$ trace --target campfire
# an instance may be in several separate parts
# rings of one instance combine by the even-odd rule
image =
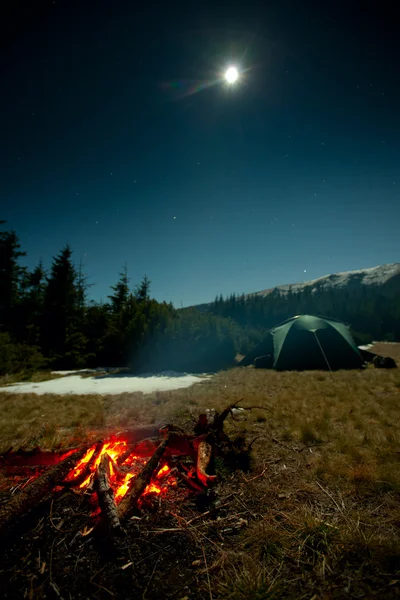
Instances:
[[[140,447],[136,449],[129,445],[124,439],[120,441],[100,442],[99,444],[91,446],[66,477],[64,483],[75,487],[85,492],[89,492],[93,490],[99,477],[99,468],[106,468],[110,486],[113,490],[116,503],[120,503],[130,489],[130,482],[135,479],[148,463],[148,458],[140,454]],[[169,486],[177,486],[177,478],[171,474],[172,467],[164,460],[157,472],[153,474],[151,481],[143,491],[142,496],[165,493]]]
[[[38,451],[31,453],[7,453],[1,457],[3,472],[16,475],[29,472],[30,476],[5,505],[0,508],[0,535],[6,534],[20,517],[27,513],[49,494],[62,493],[68,490],[80,495],[89,505],[94,527],[101,526],[106,529],[109,535],[120,535],[124,533],[124,522],[159,498],[167,497],[176,490],[184,487],[188,494],[198,494],[207,495],[217,482],[214,463],[216,457],[233,451],[233,444],[222,428],[226,418],[238,406],[236,402],[220,413],[215,413],[211,420],[204,414],[200,415],[190,434],[170,424],[150,432],[154,435],[149,436],[140,428],[128,430],[121,434],[82,448],[73,448],[61,453],[53,453]]]

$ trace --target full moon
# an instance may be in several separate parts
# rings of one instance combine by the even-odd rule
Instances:
[[[236,82],[239,76],[239,74],[237,68],[233,66],[230,66],[225,73],[225,77],[226,81],[230,84],[232,84]]]

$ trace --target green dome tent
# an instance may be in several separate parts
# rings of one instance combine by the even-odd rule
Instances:
[[[264,341],[260,344],[239,363],[242,366],[251,365],[258,356],[263,358],[255,364],[268,368],[273,368],[277,370],[331,370],[361,368],[364,362],[359,351],[352,338],[348,326],[341,322],[333,319],[307,315],[299,315],[288,320],[269,331]]]

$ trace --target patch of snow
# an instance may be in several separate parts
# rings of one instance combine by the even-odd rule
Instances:
[[[203,381],[212,377],[212,375],[206,374],[197,375],[173,372],[165,372],[157,374],[146,374],[139,376],[133,376],[125,374],[105,375],[83,378],[78,375],[73,375],[52,380],[36,383],[29,382],[25,383],[18,383],[0,388],[0,392],[19,393],[33,393],[41,395],[45,394],[68,395],[75,394],[79,395],[88,394],[113,395],[124,393],[140,392],[147,394],[157,391],[167,391],[189,387],[194,384]]]
[[[358,346],[359,349],[364,350],[368,350],[374,346],[374,343],[370,343],[370,344]]]
[[[61,375],[65,376],[68,375],[80,373],[88,373],[95,372],[95,370],[93,369],[77,369],[73,370],[61,370],[51,371],[52,374]]]

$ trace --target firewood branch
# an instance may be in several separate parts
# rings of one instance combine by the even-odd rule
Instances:
[[[5,534],[8,528],[13,525],[16,520],[31,510],[60,482],[65,478],[68,473],[74,466],[87,453],[87,447],[78,450],[53,467],[48,470],[29,485],[17,494],[4,506],[0,510],[0,537]]]
[[[118,508],[119,519],[122,520],[131,514],[137,507],[140,498],[145,489],[150,482],[153,475],[158,466],[159,462],[163,456],[169,442],[169,434],[160,444],[139,475],[134,480],[131,488],[121,502]]]
[[[110,484],[110,457],[106,452],[102,457],[96,472],[95,481],[95,488],[102,513],[108,530],[113,534],[121,534],[122,530],[119,518],[113,490]]]

